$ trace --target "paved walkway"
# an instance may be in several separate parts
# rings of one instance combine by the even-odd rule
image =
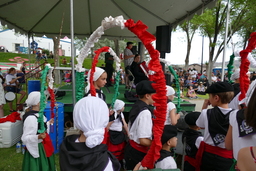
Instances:
[[[194,99],[192,100],[187,100],[191,103],[196,104],[195,109],[195,111],[201,112],[203,104],[205,99]],[[208,106],[208,110],[210,108],[212,108],[212,106]]]

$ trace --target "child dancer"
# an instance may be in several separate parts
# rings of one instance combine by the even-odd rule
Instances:
[[[107,145],[102,143],[104,137],[105,129],[107,126],[109,119],[109,114],[107,104],[101,99],[97,97],[89,96],[83,98],[77,102],[74,108],[73,117],[75,127],[82,131],[80,135],[73,135],[67,136],[61,144],[59,158],[60,162],[60,167],[62,171],[81,171],[79,170],[88,171],[120,171],[120,165],[118,161],[107,149]]]
[[[106,98],[101,89],[103,87],[104,87],[107,82],[106,80],[107,78],[107,74],[104,69],[97,67],[95,67],[95,71],[93,77],[93,84],[96,90],[97,95],[96,96],[104,100],[105,102]],[[87,82],[87,86],[85,91],[86,95],[84,96],[90,96],[90,76],[91,70],[89,70],[88,75]]]
[[[167,99],[167,111],[165,125],[175,125],[177,124],[177,120],[180,118],[180,114],[176,114],[176,107],[174,103],[172,103],[173,99],[174,99],[175,91],[173,88],[167,85],[166,84],[167,90],[167,95],[166,93]]]
[[[112,152],[113,156],[114,154],[118,160],[122,163],[121,161],[124,159],[124,148],[126,144],[126,137],[124,132],[123,131],[123,127],[128,137],[129,134],[128,127],[123,114],[125,103],[122,101],[117,99],[115,102],[113,109],[115,113],[110,116],[110,120],[108,126],[109,137],[107,142],[108,148],[109,151]]]
[[[201,141],[203,141],[203,137],[201,132],[199,132],[200,128],[196,125],[196,121],[198,118],[200,114],[200,112],[192,112],[185,115],[185,122],[188,124],[189,128],[186,128],[182,136],[182,142],[185,143],[186,143],[185,148],[186,155],[185,158],[184,167],[184,171],[195,171],[197,162],[196,161],[196,155],[200,145]]]
[[[138,163],[142,161],[142,160],[146,154],[151,144],[152,138],[152,130],[153,126],[152,119],[153,111],[151,110],[149,105],[152,105],[154,102],[152,98],[152,95],[156,92],[152,86],[153,81],[144,80],[140,82],[139,82],[136,87],[136,92],[139,96],[139,100],[135,103],[130,111],[129,116],[129,121],[128,126],[129,128],[130,140],[126,147],[125,148],[125,153],[124,157],[126,162],[126,169],[128,170],[132,170]]]
[[[176,147],[177,143],[177,129],[175,126],[169,125],[165,125],[161,139],[162,145],[162,149],[160,152],[160,157],[157,161],[155,165],[155,168],[168,169],[177,169],[177,165],[175,161],[172,156],[171,148],[172,148]]]
[[[233,164],[233,154],[232,150],[225,149],[225,145],[224,141],[226,136],[229,124],[229,115],[232,109],[228,107],[228,103],[232,100],[234,94],[232,85],[226,82],[217,82],[208,87],[205,93],[209,93],[209,99],[205,100],[202,109],[203,109],[199,117],[196,122],[196,125],[200,127],[205,129],[204,134],[204,141],[201,142],[199,150],[201,155],[200,156],[201,159],[197,158],[197,160],[201,161],[200,170],[203,171],[228,171]],[[210,109],[206,108],[211,104],[214,108]]]
[[[55,171],[54,156],[52,155],[54,150],[49,136],[46,132],[44,133],[38,133],[39,126],[41,126],[39,122],[38,124],[38,120],[39,114],[38,114],[40,107],[40,92],[38,92],[34,91],[29,94],[26,103],[29,108],[30,106],[30,110],[25,113],[23,117],[24,126],[23,127],[23,134],[21,138],[22,142],[26,145],[26,149],[24,156],[22,170],[25,171]],[[49,124],[53,124],[54,120],[52,118],[47,124],[45,123],[45,127],[49,128]],[[44,116],[44,120],[46,123],[46,119]],[[49,129],[46,130],[49,131]],[[44,144],[47,143],[46,145]],[[50,148],[45,148],[48,147]]]

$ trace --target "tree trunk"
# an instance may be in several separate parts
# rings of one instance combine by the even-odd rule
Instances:
[[[214,62],[213,61],[209,61],[207,69],[207,78],[210,85],[212,82],[211,76]]]
[[[185,62],[185,70],[189,69],[188,68],[189,62],[190,53],[191,49],[191,43],[188,39],[187,46],[187,52]]]
[[[59,50],[58,52],[59,48],[59,40],[61,40],[57,37],[52,37],[54,44],[54,68],[57,67],[59,67],[60,60],[59,59]],[[55,78],[54,80],[56,84],[60,84],[61,82],[60,70],[54,70],[54,78]]]

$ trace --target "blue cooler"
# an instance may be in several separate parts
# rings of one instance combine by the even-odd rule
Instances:
[[[59,110],[56,110],[56,105],[54,108],[54,119],[53,130],[50,130],[50,134],[49,134],[54,147],[54,152],[55,154],[59,152],[59,148],[63,140],[64,136],[64,104],[59,102],[54,103],[57,104],[57,109]],[[51,111],[50,102],[47,102],[45,110],[44,110],[47,120],[50,120],[51,118]]]
[[[28,94],[29,94],[34,91],[40,91],[41,86],[40,85],[40,80],[29,80],[28,83]]]

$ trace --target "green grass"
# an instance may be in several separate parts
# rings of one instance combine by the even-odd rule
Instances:
[[[0,169],[2,171],[20,171],[22,170],[23,154],[21,153],[16,153],[16,150],[15,145],[9,148],[1,148],[0,151],[0,162],[1,160]],[[55,163],[57,171],[60,171],[59,162],[59,154],[55,154]]]
[[[1,62],[10,63],[17,63],[9,60],[10,59],[14,59],[14,57],[20,56],[18,57],[29,59],[29,58],[28,54],[22,54],[12,53],[8,53],[0,52],[0,60]],[[93,59],[91,58],[85,58],[83,65],[84,68],[90,69],[92,64]],[[60,56],[59,62],[59,66],[64,67],[70,67],[70,64],[66,65],[62,65],[61,63],[63,58],[66,58],[68,63],[70,63],[70,61],[71,57],[65,56]],[[36,60],[35,59],[36,55],[35,54],[31,54],[30,57],[30,61],[27,61],[27,63],[31,63],[31,64],[35,63]],[[99,59],[97,65],[98,66],[102,66],[102,64],[105,64],[104,61]],[[47,63],[48,61],[53,67],[54,61],[53,59],[52,59],[47,59]],[[44,61],[45,60],[41,60],[40,63],[43,63]],[[77,63],[75,58],[75,64]],[[123,64],[122,65],[123,67]]]

